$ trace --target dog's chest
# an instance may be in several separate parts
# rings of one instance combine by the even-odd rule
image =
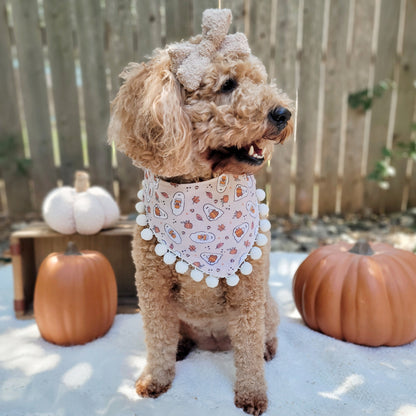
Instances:
[[[207,286],[194,281],[187,274],[183,275],[175,273],[175,277],[172,281],[171,293],[181,311],[186,314],[197,315],[214,315],[224,313],[227,309],[227,290],[225,282],[220,281],[219,285],[215,288],[211,288]]]

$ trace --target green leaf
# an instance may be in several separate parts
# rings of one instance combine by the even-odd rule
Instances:
[[[390,151],[387,147],[383,147],[382,151],[382,155],[385,157],[392,157],[392,151]]]

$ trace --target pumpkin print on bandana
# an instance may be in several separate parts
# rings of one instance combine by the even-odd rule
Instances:
[[[159,242],[165,245],[171,253],[204,273],[218,278],[231,276],[235,274],[248,255],[256,240],[259,227],[259,214],[255,178],[250,175],[237,176],[225,174],[213,179],[199,183],[183,184],[176,184],[167,182],[155,177],[150,171],[146,171],[143,183],[143,199],[148,227]]]

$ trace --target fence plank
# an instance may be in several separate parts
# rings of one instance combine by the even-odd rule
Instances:
[[[312,213],[313,204],[314,170],[314,165],[316,154],[318,111],[318,99],[320,84],[320,73],[322,34],[323,27],[324,5],[324,1],[320,0],[311,0],[304,3],[302,48],[300,60],[300,74],[298,119],[297,142],[296,141],[297,151],[296,212],[301,213]]]
[[[362,171],[362,160],[364,148],[365,113],[349,107],[347,114],[346,142],[344,158],[344,168],[342,182],[341,212],[346,213],[350,212],[355,213],[361,211],[363,207],[364,183],[364,179]],[[374,10],[374,0],[370,2],[355,1],[350,2],[355,5],[354,10],[353,38],[351,49],[348,53],[347,58],[347,89],[350,94],[365,89],[368,84],[371,56],[371,51]]]
[[[326,64],[325,85],[324,112],[321,165],[319,183],[319,214],[333,214],[336,210],[336,200],[337,192],[339,159],[342,117],[345,96],[344,91],[347,76],[346,63],[348,22],[349,2],[344,1],[342,2],[331,2],[330,6],[329,21],[329,32],[331,35],[328,39]]]
[[[31,0],[23,2],[18,0],[12,0],[12,9],[19,65],[19,72],[21,83],[25,116],[29,139],[32,164],[31,169],[35,193],[35,208],[39,210],[45,194],[57,185],[57,173],[54,165],[47,91],[45,76],[42,46],[38,17],[37,0]]]
[[[292,100],[295,100],[296,94],[296,70],[295,72],[297,49],[297,24],[299,9],[299,1],[279,1],[277,4],[276,29],[274,65],[271,70],[270,76],[276,79],[277,86],[287,93]],[[291,207],[291,183],[295,181],[291,176],[291,172],[292,158],[294,146],[294,139],[290,138],[281,146],[276,146],[275,150],[271,163],[270,213],[276,215],[288,215]]]
[[[113,99],[117,93],[121,84],[121,80],[119,75],[125,66],[130,62],[135,60],[135,55],[133,47],[133,31],[131,7],[132,5],[132,0],[106,0],[106,22],[108,41],[108,65],[111,76],[111,90],[110,99]]]
[[[194,27],[192,5],[193,7],[193,0],[167,0],[166,3],[166,43],[177,42],[192,36]]]
[[[70,3],[57,0],[44,0],[44,7],[49,59],[50,63],[53,87],[53,94],[59,143],[61,164],[60,175],[65,185],[73,185],[74,171],[84,168],[81,142],[80,119],[77,90],[75,75],[74,52],[70,14]]]
[[[374,80],[376,85],[381,81],[388,79],[393,79],[395,61],[400,5],[399,1],[392,2],[388,0],[382,0],[381,5],[377,55]],[[387,145],[388,137],[389,117],[392,93],[390,89],[380,98],[374,99],[372,108],[370,137],[369,144],[369,150],[367,164],[367,171],[371,173],[377,161],[382,158],[381,153],[383,147]],[[378,187],[378,185],[372,181],[366,181],[365,186],[365,206],[376,212],[383,212],[385,208],[385,199],[386,193]]]
[[[217,8],[218,6],[218,1],[216,0],[193,0],[193,35],[196,35],[201,33],[202,16],[203,11],[210,8]]]
[[[103,18],[99,0],[91,0],[87,2],[80,0],[75,0],[75,9],[79,40],[80,55],[82,74],[83,94],[85,110],[86,128],[88,143],[89,168],[91,176],[91,183],[102,186],[111,192],[112,185],[111,148],[106,143],[106,133],[109,116],[109,101],[106,83],[103,31]]]
[[[255,3],[250,1],[250,25],[249,42],[252,53],[258,57],[263,63],[269,72],[271,53],[271,2],[268,0],[258,0]],[[258,173],[256,175],[257,186],[260,188],[265,189],[267,184],[270,183],[269,177],[271,169],[269,168],[264,168]]]
[[[137,55],[139,62],[144,60],[148,55],[149,57],[154,49],[162,46],[162,27],[160,10],[161,4],[160,0],[155,0],[151,1],[145,0],[137,0],[136,4],[137,10],[138,20],[137,24],[138,28],[138,51]]]
[[[398,56],[398,63],[399,67],[397,91],[397,105],[395,117],[394,144],[403,143],[409,143],[411,138],[411,133],[412,121],[416,100],[415,90],[413,84],[416,79],[416,38],[414,30],[414,23],[416,20],[416,2],[412,1],[405,1],[406,6],[405,10],[403,46],[402,54]],[[405,209],[407,197],[402,192],[410,185],[406,183],[406,173],[407,159],[401,159],[394,157],[393,164],[396,168],[396,175],[391,181],[391,186],[387,193],[387,197],[385,203],[385,208],[387,212],[392,212],[401,210],[403,201]],[[402,200],[404,196],[406,200]],[[397,146],[393,146],[397,149]]]
[[[0,168],[1,176],[5,183],[9,217],[13,220],[17,220],[21,219],[29,212],[34,209],[33,208],[29,190],[29,180],[28,173],[25,174],[19,166],[19,162],[24,160],[24,153],[21,128],[19,117],[19,112],[10,46],[10,42],[5,4],[5,0],[0,0],[0,86],[0,112],[1,116],[0,131]]]
[[[230,28],[230,33],[240,32],[245,33],[245,26],[246,0],[221,0],[222,8],[228,8],[232,10],[233,18]],[[214,4],[218,2],[214,1]],[[211,7],[216,7],[215,5]]]
[[[108,28],[109,44],[108,59],[111,76],[111,98],[114,98],[121,84],[119,75],[124,67],[130,62],[135,60],[135,54],[133,48],[133,30],[131,19],[131,6],[132,0],[107,0],[106,5],[106,12]],[[118,203],[123,214],[127,214],[133,211],[137,197],[137,192],[139,188],[141,171],[132,165],[131,159],[120,153],[117,153],[117,167],[114,178],[118,180]]]

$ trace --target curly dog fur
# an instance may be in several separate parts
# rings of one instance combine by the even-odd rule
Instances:
[[[199,88],[190,93],[178,81],[172,71],[169,53],[165,49],[156,51],[147,63],[129,65],[122,74],[125,82],[112,104],[112,116],[109,127],[109,139],[139,167],[148,169],[168,181],[182,183],[207,180],[224,173],[240,174],[257,172],[271,157],[274,144],[283,142],[292,132],[293,118],[282,124],[272,112],[281,108],[293,111],[292,102],[274,85],[267,83],[267,75],[263,64],[253,55],[243,59],[232,54],[216,55],[207,69]],[[140,238],[142,227],[137,226],[134,236],[132,253],[136,269],[136,283],[146,336],[147,352],[147,365],[136,383],[137,393],[144,397],[156,397],[168,390],[174,377],[176,360],[184,358],[194,346],[202,349],[221,350],[233,349],[236,369],[235,404],[248,413],[258,415],[266,410],[267,402],[264,361],[274,358],[277,346],[276,330],[279,322],[277,306],[271,296],[268,285],[269,268],[268,247],[264,247],[262,259],[252,261],[253,271],[249,276],[240,276],[239,284],[233,287],[227,286],[221,278],[217,288],[209,288],[203,283],[194,282],[188,274],[177,274],[174,267],[166,265],[154,250],[156,239],[145,241]],[[248,154],[252,145],[259,157],[255,160]],[[198,43],[201,37],[194,37],[191,42]]]

